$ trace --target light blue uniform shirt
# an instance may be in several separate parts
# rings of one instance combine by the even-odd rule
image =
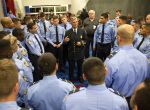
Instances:
[[[144,54],[143,54],[136,49],[131,45],[127,45],[119,48],[118,53],[117,53],[111,58],[107,58],[105,62],[105,64],[108,69],[108,73],[105,78],[105,82],[107,87],[110,88],[114,89],[114,90],[119,92],[122,95],[126,97],[127,97],[131,96],[133,92],[137,85],[143,81],[147,77],[148,73],[147,74],[148,66],[148,61]]]
[[[17,103],[14,101],[10,101],[8,102],[0,102],[0,110],[21,110],[21,109],[18,105],[17,107]]]
[[[54,26],[50,27],[50,30],[46,39],[47,39],[49,43],[53,45],[54,43],[55,41],[56,43],[56,26],[52,25]],[[64,39],[65,31],[65,29],[59,25],[57,25],[58,31],[58,38],[60,43],[62,44]]]
[[[107,23],[106,22],[104,29],[104,40],[103,44],[111,43],[114,42],[115,38],[115,34],[113,29],[112,26],[111,26]],[[95,49],[96,43],[101,43],[101,37],[103,24],[99,24],[97,27],[97,28],[94,34],[94,42],[93,46]]]
[[[18,77],[19,85],[19,91],[17,97],[17,101],[18,105],[22,105],[24,103],[26,107],[28,107],[27,98],[27,90],[30,86],[32,83],[28,81],[28,80],[25,75],[23,71],[19,71]]]
[[[30,106],[32,108],[36,110],[60,110],[61,108],[64,97],[71,91],[73,90],[73,85],[72,85],[57,78],[56,75],[53,75],[49,76],[43,76],[45,77],[36,84],[32,86],[28,89],[28,103]]]
[[[133,45],[136,43],[139,38],[140,37],[142,41],[142,38],[140,34],[139,35],[140,29],[136,31],[134,35],[134,38]]]
[[[49,21],[45,20],[46,21],[42,21],[40,20],[37,24],[38,29],[37,32],[41,40],[42,41],[46,41],[46,36],[49,34],[47,34],[49,31],[50,25],[51,25]],[[45,32],[43,22],[45,22],[46,32],[45,34]]]
[[[30,53],[34,54],[34,55],[41,56],[41,54],[43,54],[44,53],[44,47],[39,37],[37,34],[32,34],[32,33],[29,33],[28,36],[26,37],[26,44],[29,49]],[[38,41],[36,40],[35,36],[37,37]],[[40,48],[40,45],[41,45],[41,48]],[[39,41],[39,43],[38,42]],[[42,48],[42,49],[41,49]]]
[[[72,26],[68,21],[66,24],[66,30],[64,24],[62,24],[64,23],[60,24],[66,31],[72,28]]]
[[[146,37],[145,37],[143,42],[140,47],[139,50],[140,51],[144,54],[145,54],[148,59],[150,59],[150,35]],[[137,40],[137,43],[136,41],[134,47],[137,48],[137,47],[140,43],[143,37],[139,37]]]
[[[11,32],[9,33],[12,34],[13,29],[7,28],[3,28],[3,31],[7,32]]]
[[[87,88],[87,89],[82,90],[76,93],[72,94],[65,98],[62,108],[62,110],[128,110],[128,105],[125,99],[122,97],[118,95],[117,95],[106,88],[105,84],[101,84],[103,85],[89,85]]]
[[[12,58],[15,63],[18,70],[19,71],[23,71],[23,72],[27,79],[30,83],[33,83],[33,74],[32,73],[33,69],[30,65],[26,59],[21,56],[20,57],[16,51],[15,53],[14,53]]]
[[[18,42],[18,47],[17,54],[20,58],[21,57],[25,58],[28,63],[29,63],[29,67],[33,70],[34,70],[34,68],[30,61],[29,57],[28,59],[28,54],[26,48],[24,48],[24,45],[23,47],[22,42],[18,41],[17,44]]]
[[[23,25],[23,27],[25,38],[26,38],[29,33],[27,27],[27,25]]]

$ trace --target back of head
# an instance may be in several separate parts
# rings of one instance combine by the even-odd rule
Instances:
[[[19,22],[20,21],[22,21],[18,18],[12,18],[13,23],[15,24]]]
[[[95,85],[102,84],[104,82],[105,74],[106,71],[103,63],[102,60],[98,59],[100,58],[95,57],[91,57],[87,59],[86,59],[83,64],[83,68],[82,66],[83,70],[83,72],[85,75],[87,79],[90,84]]]
[[[38,64],[40,72],[44,75],[50,75],[54,73],[56,69],[56,65],[57,61],[55,57],[52,53],[46,53],[42,55],[41,55],[38,61]]]
[[[138,109],[139,110],[150,110],[150,103],[149,105],[150,99],[150,79],[148,79],[144,81],[144,85],[146,85],[137,91],[136,92],[134,98],[134,102]]]
[[[5,37],[9,36],[10,33],[9,32],[1,31],[0,32],[0,59],[7,58],[12,58],[12,54],[13,54],[11,50],[11,44],[9,40],[5,39]]]
[[[14,88],[18,82],[18,72],[16,66],[13,62],[12,60],[6,59],[2,59],[4,60],[0,60],[0,99],[7,97],[10,95],[11,95],[12,92]]]
[[[132,43],[134,38],[134,29],[131,25],[125,24],[124,24],[120,26],[119,25],[117,34],[124,42],[128,42]]]
[[[23,41],[24,39],[24,30],[23,29],[19,29],[15,28],[12,32],[12,35],[18,39],[19,41]]]
[[[1,23],[3,27],[5,27],[11,22],[8,22],[12,19],[8,17],[2,17],[1,19]]]
[[[124,23],[125,24],[129,23],[128,22],[128,17],[123,15],[119,16],[119,20],[120,18]]]

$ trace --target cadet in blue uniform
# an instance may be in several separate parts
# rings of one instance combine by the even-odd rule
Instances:
[[[98,26],[95,32],[94,37],[94,42],[93,47],[95,51],[96,49],[96,53],[97,57],[101,58],[103,61],[105,60],[107,56],[109,56],[111,49],[112,46],[114,42],[115,38],[115,34],[113,28],[108,24],[107,23],[108,19],[108,15],[107,13],[103,13],[102,15],[101,13],[100,22],[102,24],[98,25]]]
[[[47,43],[46,37],[48,34],[46,33],[48,33],[50,25],[51,25],[50,22],[45,19],[45,15],[42,11],[40,14],[40,19],[38,23],[37,24],[37,28],[38,26],[37,32],[44,46],[44,47],[46,51]]]
[[[72,28],[72,25],[67,21],[67,17],[66,16],[62,16],[61,18],[61,22],[62,22],[61,24],[62,28],[63,26],[66,31]]]
[[[70,22],[68,22],[67,16],[62,16],[61,19],[61,23],[62,21],[61,26],[64,27],[65,31],[66,31],[72,28],[72,24],[71,26]],[[64,42],[63,44],[63,64],[65,67],[66,63],[67,59],[68,61],[68,51],[65,50],[68,50],[68,44],[67,46]]]
[[[53,53],[57,59],[59,63],[59,69],[61,69],[63,64],[62,65],[63,61],[63,45],[62,45],[65,33],[65,29],[59,25],[59,20],[58,16],[53,16],[53,25],[54,26],[50,27],[50,30],[48,34],[47,38],[49,45],[48,43],[49,49],[49,51]]]
[[[27,26],[29,23],[33,23],[33,21],[31,17],[29,16],[25,16],[23,20],[24,22],[23,28],[25,37],[26,38],[29,32],[28,31]]]
[[[37,61],[40,55],[41,56],[44,52],[44,47],[38,35],[37,33],[36,35],[37,29],[37,28],[36,24],[32,23],[30,23],[27,25],[29,33],[27,37],[26,38],[26,45],[28,49],[30,61],[31,61],[34,67],[34,70],[33,75],[34,81],[37,81],[41,79],[42,78],[40,74],[39,75],[38,70]]]
[[[16,97],[18,93],[19,88],[18,79],[18,72],[16,67],[12,60],[8,59],[4,59],[2,60],[1,58],[0,63],[0,110],[20,110],[20,109],[19,105],[18,107],[16,101]]]
[[[83,64],[83,68],[84,78],[89,82],[89,86],[87,88],[80,91],[76,93],[70,95],[65,98],[64,101],[62,108],[62,110],[128,110],[128,105],[126,101],[123,97],[116,93],[112,90],[107,89],[104,82],[104,78],[107,71],[101,59],[95,57],[91,57],[91,58],[86,59]]]
[[[150,24],[146,23],[147,24],[143,24],[141,28],[140,33],[142,36],[140,37],[138,37],[137,41],[135,43],[134,47],[136,48],[144,54],[145,54],[148,59],[150,59]]]
[[[17,53],[18,56],[21,57],[25,58],[29,64],[30,68],[33,70],[34,69],[28,57],[28,54],[26,49],[23,45],[24,41],[23,43],[24,39],[24,33],[23,29],[14,29],[12,33],[12,35],[16,37],[17,39],[18,48]]]
[[[130,104],[132,108],[132,110],[150,110],[150,104],[149,106],[150,98],[150,79],[147,79],[139,85],[137,87],[135,90],[134,94],[133,94],[131,99]]]
[[[117,41],[119,46],[119,50],[114,52],[106,59],[105,64],[108,69],[108,73],[106,76],[105,80],[106,86],[120,92],[120,94],[126,97],[129,103],[129,101],[135,87],[147,77],[148,63],[146,56],[133,47],[132,43],[134,38],[134,30],[132,26],[125,24],[123,25],[121,25],[118,29],[117,37]]]
[[[1,18],[1,23],[3,27],[3,31],[10,32],[11,34],[14,27],[14,24],[12,20],[10,20],[12,19],[8,17],[5,17]]]
[[[39,68],[41,73],[44,76],[42,80],[41,80],[37,83],[30,87],[28,90],[27,97],[28,95],[28,103],[30,106],[32,108],[36,110],[60,110],[61,108],[64,97],[71,91],[74,90],[74,86],[73,85],[63,81],[62,80],[57,78],[56,73],[58,67],[56,61],[56,59],[53,54],[49,53],[45,53],[39,58],[38,63]]]
[[[133,45],[136,44],[134,43],[138,41],[137,40],[140,36],[141,38],[140,33],[140,22],[137,20],[133,20],[131,23],[131,24],[133,27],[135,32],[134,37]]]
[[[33,78],[29,76],[31,75],[28,74],[30,74],[26,66],[26,69],[25,66],[23,68],[24,63],[20,60],[18,59],[16,60],[15,58],[16,67],[17,67],[19,72],[18,73],[19,88],[19,92],[17,96],[17,104],[18,102],[19,106],[23,106],[23,108],[26,104],[26,91],[27,89],[32,83]],[[5,59],[3,58],[12,59],[13,55],[13,51],[14,52],[16,51],[18,47],[17,45],[17,41],[15,37],[11,35],[7,32],[1,31],[0,34],[0,59]]]

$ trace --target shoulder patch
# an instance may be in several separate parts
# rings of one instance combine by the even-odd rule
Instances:
[[[110,59],[118,53],[118,51],[115,51],[111,53],[110,54],[108,57]]]
[[[32,43],[32,42],[33,41],[29,40],[27,41],[30,46]]]
[[[28,52],[24,49],[21,49],[21,53],[24,57],[27,53]]]
[[[61,80],[70,84],[74,87],[73,88],[69,93],[70,94],[75,93],[79,91],[79,89],[75,87],[75,86],[71,81],[59,78],[61,79],[59,80]]]
[[[119,91],[115,91],[111,88],[107,88],[110,89],[108,90],[115,94],[123,98],[125,97],[118,92]]]
[[[79,89],[75,87],[74,89],[73,87],[73,90],[69,92],[69,95],[75,93],[79,91]]]
[[[35,81],[37,82],[33,82],[31,85],[30,83],[30,87],[38,83],[40,81]]]

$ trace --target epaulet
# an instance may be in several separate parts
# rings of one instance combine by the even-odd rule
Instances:
[[[118,53],[120,51],[115,51],[111,53],[110,54],[108,57],[110,59]]]
[[[111,88],[108,88],[108,90],[117,95],[123,98],[126,98],[117,91],[115,91]]]
[[[79,91],[79,89],[75,87],[74,89],[73,87],[73,90],[69,92],[69,95],[75,93]]]
[[[33,82],[31,85],[30,83],[30,87],[38,83],[40,81],[35,81],[37,82]]]
[[[69,93],[69,95],[73,93],[75,93],[79,91],[79,89],[75,87],[75,86],[71,81],[59,78],[59,79],[72,85],[73,87],[73,88]]]

